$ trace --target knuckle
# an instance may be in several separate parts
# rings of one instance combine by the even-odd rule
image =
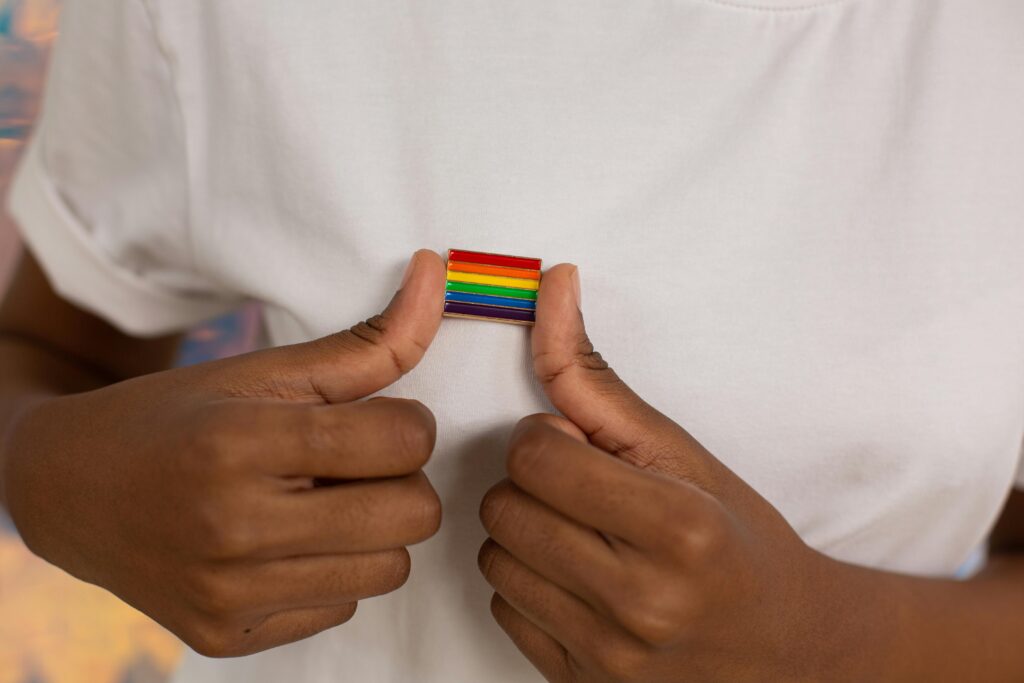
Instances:
[[[683,593],[676,585],[659,577],[648,576],[633,580],[631,589],[620,591],[620,600],[613,605],[612,609],[620,623],[632,634],[648,645],[656,647],[667,647],[684,639],[690,620],[690,606]]]
[[[567,433],[571,432],[575,433],[579,432],[578,428],[570,421],[566,418],[559,415],[548,413],[537,413],[523,418],[522,422],[531,425],[535,425],[541,428],[546,428],[560,432]]]
[[[187,446],[186,452],[196,456],[196,460],[201,463],[208,463],[208,455],[217,451],[222,447],[221,426],[220,421],[215,419],[207,413],[193,423],[192,428],[186,434]]]
[[[691,567],[695,564],[699,566],[716,565],[726,552],[730,537],[728,523],[722,514],[711,512],[688,524],[681,524],[678,517],[674,523],[664,528],[670,529],[665,538],[673,547],[669,549],[684,558]],[[693,518],[692,511],[689,516]]]
[[[509,614],[511,613],[511,609],[501,596],[496,592],[492,594],[490,602],[490,610],[492,615],[496,622],[503,625],[507,623]]]
[[[600,352],[596,351],[594,345],[586,332],[582,332],[576,341],[575,352],[575,358],[578,365],[587,370],[609,370],[610,366],[602,356]]]
[[[418,468],[423,466],[427,461],[434,448],[436,436],[436,425],[433,414],[419,401],[403,401],[395,405],[400,411],[393,423],[394,434],[397,442],[397,446],[403,455],[409,456],[413,464]]]
[[[480,517],[486,530],[492,535],[503,536],[503,530],[510,524],[514,525],[516,518],[517,499],[518,495],[507,482],[503,482],[491,488],[481,500]]]
[[[685,634],[687,621],[682,610],[672,603],[671,599],[664,598],[660,601],[648,602],[646,609],[634,609],[630,615],[627,626],[630,631],[644,642],[656,647],[667,647],[682,640]]]
[[[190,513],[192,522],[191,529],[192,546],[203,556],[209,556],[214,555],[216,550],[216,541],[220,533],[220,527],[228,516],[220,496],[208,496],[199,498],[192,506]]]
[[[346,623],[352,619],[355,615],[358,607],[358,602],[350,602],[338,606],[336,617],[336,623],[341,624]]]
[[[602,356],[595,348],[590,338],[585,332],[581,332],[574,341],[569,354],[548,352],[536,355],[534,359],[538,372],[538,378],[542,385],[549,385],[554,383],[562,376],[574,370],[595,371],[603,374],[607,371],[613,378],[615,377],[609,365]]]
[[[192,602],[197,609],[205,614],[218,618],[227,618],[238,612],[243,603],[239,599],[231,582],[225,580],[214,572],[205,569],[194,573],[187,579],[188,585],[188,591]]]
[[[443,511],[440,498],[423,473],[410,479],[411,492],[405,504],[405,513],[404,517],[407,528],[415,530],[415,540],[421,541],[431,537],[439,530],[442,521]]]
[[[225,658],[239,656],[246,653],[243,644],[233,631],[220,622],[211,620],[204,620],[192,626],[188,633],[184,634],[182,638],[187,645],[202,656],[213,658]]]
[[[431,537],[437,533],[441,527],[443,515],[443,507],[440,498],[434,489],[430,487],[429,495],[424,501],[422,516],[423,527],[427,538]]]
[[[405,548],[398,548],[385,553],[378,573],[376,577],[377,585],[377,592],[381,594],[391,592],[398,589],[406,583],[411,573],[411,556]]]
[[[250,524],[243,522],[241,518],[221,525],[219,534],[215,538],[215,542],[222,554],[231,557],[242,557],[250,555],[255,546],[255,535],[254,530]]]
[[[245,557],[253,553],[256,546],[256,532],[253,526],[246,521],[247,517],[241,516],[218,515],[212,511],[215,506],[207,505],[206,510],[201,516],[203,520],[199,540],[199,545],[211,559],[235,559]]]
[[[636,636],[645,642],[656,647],[666,647],[678,641],[682,627],[681,624],[670,611],[661,606],[655,606],[645,610],[639,609],[630,610],[625,619],[627,629]]]
[[[480,572],[493,587],[503,583],[502,577],[507,576],[508,571],[507,554],[499,545],[489,538],[480,548],[477,559]]]
[[[595,605],[605,613],[622,622],[620,617],[624,608],[628,607],[630,598],[635,590],[633,583],[634,579],[631,571],[621,564],[613,564],[607,568],[602,581],[593,586]]]
[[[594,644],[594,648],[591,654],[599,669],[611,679],[617,681],[640,681],[648,659],[648,652],[637,643],[630,642],[623,638],[611,638]]]
[[[673,515],[666,514],[664,518],[660,520],[658,543],[660,547],[672,557],[689,557],[691,548],[691,543],[694,531],[683,518]]]
[[[231,420],[226,417],[224,410],[207,410],[194,424],[188,435],[185,453],[202,478],[217,477],[221,475],[233,475],[243,469],[244,455],[238,435]]]
[[[330,354],[356,351],[367,346],[376,346],[382,342],[386,328],[386,319],[380,315],[376,315],[366,320],[357,323],[350,328],[321,337],[310,342],[315,351],[323,351]]]
[[[718,559],[725,554],[727,543],[727,535],[718,523],[694,528],[688,535],[686,546],[690,556],[704,564],[716,564]]]
[[[385,315],[379,314],[353,326],[342,334],[351,348],[369,347],[379,349],[387,353],[392,365],[399,375],[405,375],[416,363],[416,359],[406,358],[404,354],[398,352],[388,339],[389,321]]]
[[[387,318],[381,314],[377,314],[352,326],[347,332],[358,339],[370,344],[376,345],[381,343],[387,331]]]
[[[368,349],[379,349],[388,353],[391,362],[400,375],[409,371],[418,359],[406,359],[393,348],[389,341],[389,321],[386,315],[378,314],[354,325],[346,330],[325,336],[311,342],[314,349],[326,351],[328,355],[336,353],[350,353],[364,351]]]
[[[207,470],[214,479],[218,481],[230,478],[233,479],[246,469],[244,454],[236,445],[229,442],[227,438],[221,437],[223,442],[219,448],[209,453],[207,457]]]
[[[549,444],[551,427],[546,427],[534,421],[522,428],[510,445],[507,460],[507,467],[510,478],[514,481],[521,481],[523,476],[535,469]]]
[[[337,449],[339,442],[346,438],[344,425],[339,423],[333,411],[327,410],[312,410],[303,412],[299,421],[302,443],[313,452],[332,452]]]
[[[212,629],[206,629],[199,632],[187,634],[183,637],[184,642],[194,651],[203,657],[212,658],[224,658],[230,656],[228,652],[228,648],[223,638],[217,634],[213,633]]]

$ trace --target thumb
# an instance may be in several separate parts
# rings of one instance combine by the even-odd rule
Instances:
[[[359,399],[389,386],[417,365],[433,340],[442,319],[445,271],[441,257],[435,252],[424,249],[414,253],[407,266],[402,283],[384,311],[345,330],[308,342],[275,348],[240,357],[241,362],[255,362],[258,367],[248,369],[244,394],[337,403]]]
[[[690,481],[706,489],[713,489],[723,467],[717,460],[680,426],[643,400],[616,373],[596,350],[587,333],[580,307],[581,293],[577,266],[561,263],[544,273],[538,294],[536,322],[532,332],[532,351],[534,371],[553,406],[584,432],[592,444],[638,467],[657,471]]]

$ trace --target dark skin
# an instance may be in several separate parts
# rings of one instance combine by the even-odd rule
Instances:
[[[397,588],[409,570],[405,546],[430,535],[440,521],[436,498],[419,470],[433,444],[433,421],[423,406],[393,399],[358,401],[414,365],[434,335],[444,264],[422,253],[412,276],[380,320],[315,342],[167,372],[179,339],[133,340],[53,294],[31,258],[24,258],[0,315],[0,472],[9,510],[30,548],[75,575],[107,588],[158,620],[205,654],[228,657],[291,642],[349,619],[358,600]],[[578,310],[573,266],[557,266],[545,275],[533,337],[535,371],[561,416],[530,416],[517,426],[507,451],[509,476],[485,498],[480,512],[490,537],[479,555],[484,576],[494,587],[493,616],[549,681],[1007,681],[1024,679],[1024,495],[1012,495],[993,535],[994,559],[983,574],[967,582],[914,578],[839,563],[807,547],[774,509],[674,422],[638,398],[593,351]],[[400,440],[385,444],[387,430],[358,428],[375,420],[399,425]],[[312,488],[315,476],[362,480],[332,489]],[[264,513],[278,522],[238,526],[235,521]]]
[[[674,683],[684,681],[760,682],[767,681],[1024,681],[1024,506],[1020,492],[1010,498],[993,537],[995,554],[986,572],[966,582],[918,578],[854,566],[828,558],[807,546],[774,508],[681,427],[638,397],[593,349],[579,309],[579,281],[574,266],[561,265],[544,274],[532,340],[535,375],[562,416],[536,415],[523,419],[513,432],[507,452],[508,479],[492,489],[483,502],[480,515],[491,537],[480,550],[480,570],[495,589],[491,610],[502,628],[549,681]]]
[[[359,600],[398,589],[410,573],[408,546],[432,536],[440,525],[440,503],[422,470],[433,449],[435,426],[431,412],[418,402],[399,399],[358,400],[390,384],[417,364],[436,332],[444,268],[436,253],[416,253],[405,281],[383,314],[323,339],[169,371],[179,339],[134,340],[57,297],[30,256],[24,257],[0,313],[0,487],[13,520],[30,550],[81,579],[105,587],[170,629],[196,650],[211,656],[239,656],[297,640],[351,619]]]

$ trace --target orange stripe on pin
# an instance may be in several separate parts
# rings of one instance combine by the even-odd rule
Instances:
[[[456,262],[449,262],[448,267],[451,271],[491,275],[515,278],[540,280],[540,272],[535,270],[530,270],[506,267]]]

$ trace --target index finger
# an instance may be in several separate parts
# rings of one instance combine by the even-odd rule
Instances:
[[[219,427],[235,449],[257,469],[272,476],[341,479],[387,478],[407,475],[422,469],[430,457],[436,437],[436,425],[432,413],[419,401],[393,398],[378,398],[346,404],[309,404],[260,399],[231,399],[222,403],[221,410],[229,414]]]
[[[665,530],[674,520],[677,524],[679,514],[695,507],[698,497],[705,495],[693,486],[658,473],[639,469],[558,429],[539,416],[530,416],[520,421],[510,439],[507,467],[510,479],[523,490],[570,518],[638,546],[656,546],[662,538]]]

